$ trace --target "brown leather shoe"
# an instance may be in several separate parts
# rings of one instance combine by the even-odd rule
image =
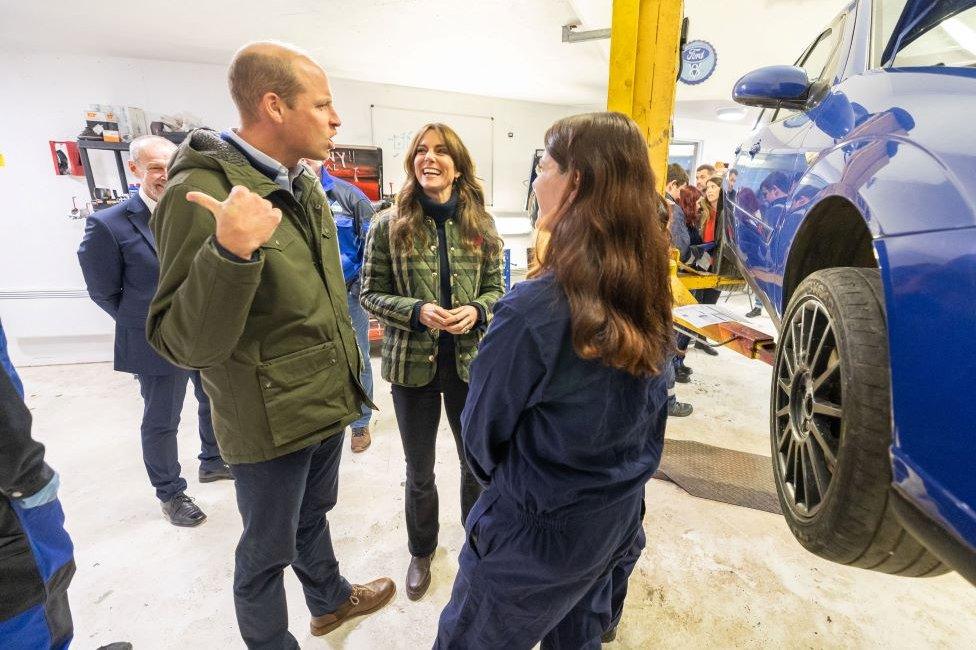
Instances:
[[[392,599],[396,592],[395,584],[390,578],[381,578],[364,585],[352,585],[352,592],[348,600],[334,612],[311,618],[310,626],[311,634],[315,636],[324,635],[334,630],[347,621],[355,617],[370,614],[380,609]]]
[[[354,453],[359,453],[364,451],[370,446],[371,442],[370,430],[368,426],[360,428],[352,428],[351,437],[351,451]]]
[[[431,578],[431,573],[430,568],[433,556],[433,554],[423,557],[412,557],[408,569],[406,579],[406,591],[409,599],[415,601],[420,599],[426,592],[430,584]]]

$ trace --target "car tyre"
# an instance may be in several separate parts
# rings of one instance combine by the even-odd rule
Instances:
[[[806,549],[821,557],[842,564],[892,574],[917,577],[940,575],[950,570],[904,529],[894,515],[891,500],[891,468],[889,450],[892,440],[889,355],[882,285],[878,269],[835,268],[814,272],[802,282],[792,296],[783,319],[775,357],[771,394],[770,425],[774,477],[782,510],[791,532]]]

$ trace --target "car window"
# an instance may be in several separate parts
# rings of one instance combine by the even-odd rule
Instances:
[[[892,62],[893,67],[919,67],[938,66],[961,67],[976,67],[976,6],[948,18],[921,35],[899,51]]]
[[[873,58],[875,65],[879,64],[883,50],[891,38],[894,29],[909,0],[882,0],[874,3],[873,32]]]
[[[805,70],[810,81],[814,82],[822,79],[838,48],[839,38],[843,30],[843,18],[821,33],[794,64]],[[794,109],[780,108],[773,114],[770,121],[774,122],[783,120],[799,112]]]
[[[837,39],[834,33],[840,31],[833,28],[827,28],[820,36],[800,65],[806,72],[811,82],[821,79],[824,74],[826,66],[837,44]]]

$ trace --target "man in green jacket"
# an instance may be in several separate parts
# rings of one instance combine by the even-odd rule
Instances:
[[[325,634],[352,617],[370,613],[388,603],[396,589],[387,577],[362,585],[350,585],[339,573],[326,516],[336,502],[343,429],[359,417],[362,402],[371,405],[358,380],[362,361],[350,321],[333,220],[318,181],[298,160],[327,158],[339,123],[326,73],[306,55],[290,47],[272,43],[252,43],[236,53],[229,70],[230,90],[241,117],[241,128],[221,133],[203,129],[192,132],[170,163],[169,183],[151,222],[160,258],[160,283],[147,322],[148,340],[164,357],[181,366],[200,370],[212,407],[216,436],[224,459],[232,466],[244,530],[235,553],[234,600],[241,634],[249,648],[298,648],[297,640],[288,632],[282,569],[291,564],[303,586],[314,635]]]

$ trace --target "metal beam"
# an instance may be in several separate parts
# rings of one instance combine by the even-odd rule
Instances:
[[[632,117],[641,129],[647,139],[651,164],[660,190],[664,189],[676,89],[683,11],[683,0],[613,0],[609,85],[608,90],[608,110],[622,112]]]
[[[571,24],[562,26],[562,42],[568,42],[572,43],[596,40],[602,40],[611,38],[611,29],[600,29],[584,31],[576,31],[578,26]]]

